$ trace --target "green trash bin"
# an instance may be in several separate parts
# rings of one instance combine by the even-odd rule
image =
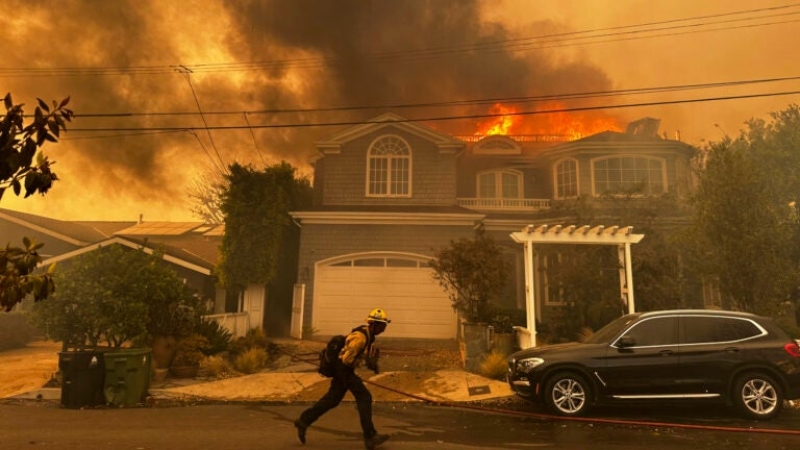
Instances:
[[[106,371],[105,375],[104,390],[106,403],[116,406],[133,406],[145,402],[148,392],[151,373],[151,349],[119,349],[110,351],[104,353]]]
[[[105,404],[104,393],[104,385],[105,367],[102,352],[98,351],[70,351],[59,353],[59,369],[62,378],[60,404],[67,408],[78,408],[99,406]]]

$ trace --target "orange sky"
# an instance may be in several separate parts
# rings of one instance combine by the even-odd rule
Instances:
[[[17,14],[1,16],[0,94],[11,92],[15,101],[34,106],[36,96],[50,101],[70,95],[77,117],[71,129],[110,128],[105,132],[69,131],[61,143],[46,148],[61,179],[47,196],[21,200],[7,192],[0,206],[66,220],[137,220],[193,220],[186,191],[195,179],[234,161],[261,166],[285,159],[308,174],[315,141],[342,128],[326,126],[246,129],[246,125],[301,124],[366,120],[388,110],[415,119],[473,114],[489,111],[490,103],[444,108],[397,108],[393,105],[598,92],[800,76],[800,49],[796,42],[800,24],[800,6],[790,1],[762,0],[487,0],[479,3],[462,0],[423,0],[316,2],[312,0],[243,2],[215,0],[123,0],[112,2],[81,0],[51,3],[11,0],[3,3]],[[590,113],[623,123],[647,116],[661,119],[661,131],[695,145],[737,133],[751,117],[763,118],[800,100],[797,94],[762,98],[611,109]],[[568,107],[600,106],[800,91],[800,81],[786,81],[709,89],[604,97],[563,102]],[[472,134],[477,121],[432,121],[437,128],[459,134]],[[214,131],[122,131],[127,128],[200,127],[204,125],[231,128]],[[343,106],[376,107],[349,111],[319,111]],[[542,105],[528,102],[514,107],[530,111]],[[163,115],[168,112],[197,113],[199,105],[206,114]],[[188,77],[178,71],[181,64],[194,72]],[[108,113],[134,113],[125,117],[109,117]]]

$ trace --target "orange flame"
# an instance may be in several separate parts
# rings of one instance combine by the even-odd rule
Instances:
[[[514,126],[521,122],[521,117],[514,115],[518,110],[512,106],[507,106],[497,103],[492,106],[487,113],[501,116],[491,117],[487,121],[478,123],[478,131],[475,132],[475,135],[487,136],[492,135],[508,135]]]
[[[601,113],[594,112],[588,113],[579,113],[560,111],[564,109],[564,105],[557,102],[547,102],[537,107],[535,111],[554,111],[545,113],[523,116],[515,115],[519,110],[515,107],[496,104],[489,109],[489,114],[503,114],[486,121],[478,123],[478,130],[475,135],[487,136],[496,134],[509,135],[517,134],[552,135],[559,135],[568,140],[575,140],[605,131],[622,131],[621,127],[616,119]]]

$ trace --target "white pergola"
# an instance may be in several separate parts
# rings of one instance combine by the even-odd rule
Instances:
[[[644,234],[632,234],[632,226],[621,227],[617,226],[569,226],[527,225],[519,232],[515,232],[510,235],[513,240],[524,245],[524,256],[527,316],[527,328],[516,327],[520,348],[527,348],[536,346],[536,312],[534,258],[533,244],[579,244],[602,245],[616,245],[618,249],[618,258],[620,263],[619,276],[621,300],[628,306],[628,312],[633,313],[635,309],[631,263],[631,244],[638,243],[644,238]]]

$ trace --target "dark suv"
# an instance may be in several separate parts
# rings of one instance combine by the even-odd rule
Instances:
[[[530,348],[514,353],[508,358],[509,368],[507,380],[513,391],[523,398],[544,403],[557,414],[568,416],[583,415],[591,405],[623,401],[714,400],[732,404],[748,418],[769,419],[778,415],[784,400],[800,399],[800,342],[791,338],[769,318],[744,313],[712,310],[670,310],[626,315],[608,324],[582,343],[569,343]]]

